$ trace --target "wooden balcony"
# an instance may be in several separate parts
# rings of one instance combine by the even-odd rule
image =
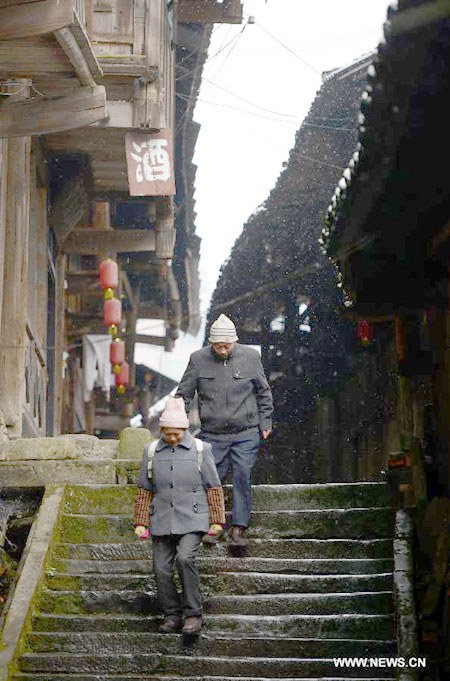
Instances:
[[[88,22],[93,49],[103,75],[98,81],[106,90],[106,117],[95,125],[70,133],[51,135],[48,140],[49,150],[61,153],[83,153],[89,157],[94,181],[94,195],[116,192],[128,193],[124,137],[126,132],[133,129],[154,131],[165,128],[173,129],[174,115],[174,58],[172,46],[172,30],[166,1],[162,0],[130,0],[125,4],[117,0],[96,0],[93,6],[92,19]]]
[[[0,108],[0,137],[9,137],[42,134],[68,130],[95,123],[106,116],[106,99],[104,87],[97,84],[103,74],[86,31],[91,21],[93,8],[91,0],[34,0],[26,3],[15,0],[0,0],[0,80],[5,84],[0,91],[8,96],[1,97]],[[22,101],[16,102],[11,95],[22,92]]]

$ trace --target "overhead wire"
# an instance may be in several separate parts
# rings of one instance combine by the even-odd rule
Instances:
[[[282,41],[275,36],[258,22],[255,22],[255,25],[259,28],[276,42],[290,53],[298,60],[303,64],[312,70],[317,74],[321,76],[322,72],[317,69],[303,58],[291,48]]]

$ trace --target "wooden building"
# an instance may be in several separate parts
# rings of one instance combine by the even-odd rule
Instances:
[[[0,0],[0,408],[10,437],[48,435],[81,430],[103,432],[102,415],[107,407],[119,415],[117,430],[128,423],[133,404],[138,401],[133,360],[135,342],[158,343],[170,350],[180,330],[194,332],[198,327],[198,239],[193,222],[192,113],[211,30],[210,21],[241,22],[242,10],[240,2],[133,0]],[[118,260],[120,271],[118,290],[123,312],[120,334],[126,341],[131,377],[125,396],[113,395],[111,403],[81,400],[83,336],[107,333],[102,318],[102,292],[99,286],[97,266],[107,256]],[[174,143],[177,195],[129,196],[124,136],[131,131],[153,133],[167,129]],[[191,96],[190,107],[176,99],[176,63],[181,51],[192,61],[192,69],[185,80]],[[164,320],[166,337],[136,336],[137,318]]]
[[[397,434],[390,451],[412,452],[419,460],[426,456],[430,470],[429,484],[435,492],[450,497],[449,304],[449,180],[436,158],[436,151],[448,135],[445,103],[448,99],[450,9],[447,3],[402,1],[397,11],[390,9],[385,27],[385,39],[369,72],[369,80],[363,96],[359,121],[359,145],[332,199],[322,237],[324,248],[337,264],[347,297],[346,306],[349,316],[372,323],[375,341],[379,338],[384,352],[390,351],[394,358],[397,383],[395,414]],[[390,329],[383,338],[382,328]],[[403,54],[411,55],[406,62]]]
[[[352,375],[359,375],[367,353],[358,343],[355,325],[340,318],[339,312],[343,302],[334,267],[321,253],[318,241],[327,204],[335,186],[357,143],[356,118],[372,55],[367,55],[346,66],[324,74],[321,88],[296,136],[295,143],[271,194],[249,219],[223,268],[212,302],[211,319],[223,310],[235,320],[241,342],[261,346],[263,363],[273,391],[275,406],[275,434],[258,463],[257,481],[280,483],[372,479],[378,477],[381,466],[374,470],[363,470],[357,448],[363,435],[374,434],[383,415],[374,410],[375,386],[369,379],[351,388],[358,391],[360,404],[359,417],[355,423],[354,409],[342,423],[343,390]]]

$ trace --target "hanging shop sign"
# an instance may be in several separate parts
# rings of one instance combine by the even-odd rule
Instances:
[[[126,152],[129,188],[130,196],[170,196],[175,194],[175,185],[173,155],[171,132],[168,128],[155,133],[149,134],[133,131],[125,135]]]

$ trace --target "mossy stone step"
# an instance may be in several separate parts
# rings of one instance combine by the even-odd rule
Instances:
[[[141,681],[185,681],[186,678],[189,681],[268,681],[267,677],[231,676],[160,676],[154,675],[140,674],[137,678]],[[98,674],[35,674],[14,674],[10,681],[99,681]],[[131,677],[127,674],[126,676],[119,675],[101,674],[101,681],[130,681]],[[315,677],[301,678],[296,675],[295,679],[285,677],[282,681],[324,681],[323,675],[319,678]],[[395,677],[391,676],[382,676],[372,677],[365,679],[365,681],[390,681]],[[335,676],[331,677],[327,676],[325,681],[347,681],[348,675],[344,678]]]
[[[349,539],[271,539],[247,538],[247,550],[249,557],[263,557],[270,556],[274,558],[331,559],[350,558],[359,559],[364,558],[369,559],[392,558],[393,552],[393,544],[392,539],[371,539],[367,540]],[[151,555],[151,542],[140,540],[133,536],[124,542],[88,543],[56,543],[51,553],[57,558],[80,559],[107,561],[139,559],[149,559]],[[221,557],[230,560],[228,554],[228,546],[225,542],[221,542],[213,547],[201,547],[199,555],[207,557],[214,556]]]
[[[339,639],[300,638],[265,636],[224,635],[218,632],[208,632],[188,641],[181,634],[169,636],[163,634],[130,632],[126,633],[52,633],[32,633],[27,636],[25,645],[28,652],[48,653],[57,652],[62,653],[122,655],[139,654],[143,651],[169,655],[192,654],[204,656],[223,656],[238,657],[244,649],[247,657],[315,657],[350,656],[385,657],[394,654],[394,644],[388,641]]]
[[[135,674],[174,674],[186,676],[192,675],[237,676],[249,675],[253,678],[263,675],[267,678],[286,678],[335,676],[336,670],[333,659],[307,658],[256,658],[246,657],[236,658],[211,656],[205,657],[196,656],[164,655],[145,653],[138,655],[133,654],[95,655],[48,653],[26,653],[19,659],[19,669],[28,672],[54,672],[100,674],[103,680],[108,672],[117,675],[126,673]],[[373,669],[346,669],[347,678],[365,679],[373,677]]]
[[[328,592],[335,593],[368,592],[385,591],[392,588],[392,573],[376,575],[300,575],[252,572],[224,572],[213,574],[201,575],[201,588],[203,593],[255,594],[320,593]],[[115,591],[120,590],[133,591],[157,591],[154,575],[127,574],[73,575],[56,573],[46,578],[47,587],[53,590],[76,591]]]
[[[280,637],[299,637],[371,639],[390,641],[394,634],[394,620],[392,615],[358,615],[354,614],[324,615],[286,615],[276,616],[216,615],[206,614],[206,632],[215,631],[229,632],[234,634],[263,635],[275,634]],[[45,632],[100,632],[105,633],[138,632],[143,633],[156,632],[162,618],[154,616],[133,616],[89,615],[88,616],[41,614],[33,617],[31,630]]]
[[[337,484],[295,485],[252,485],[252,506],[254,511],[295,510],[307,510],[333,508],[352,508],[385,507],[389,505],[388,486],[383,483],[335,483]],[[72,485],[67,488],[64,507],[66,513],[99,514],[115,514],[119,508],[122,513],[132,514],[136,489],[133,485]],[[225,494],[228,502],[231,495],[231,486],[225,486]],[[131,463],[138,469],[135,462]]]
[[[252,513],[252,524],[247,533],[248,537],[319,538],[384,538],[392,536],[394,515],[391,509],[387,508],[365,509],[340,509],[312,511],[281,511]],[[103,515],[104,516],[72,515],[64,514],[61,519],[61,533],[66,541],[71,543],[84,542],[117,542],[130,540],[133,529],[131,516]]]
[[[286,594],[215,596],[205,602],[205,611],[214,614],[235,614],[272,616],[292,614],[302,615],[348,613],[387,614],[392,611],[392,591],[379,592],[308,594]],[[134,591],[54,591],[43,588],[37,606],[39,611],[45,613],[73,614],[77,615],[99,613],[156,614],[156,597],[154,593],[141,593]]]
[[[244,572],[310,574],[355,574],[362,575],[386,573],[393,571],[393,559],[285,559],[249,557],[245,558],[233,558],[217,556],[213,547],[208,556],[203,556],[197,559],[197,564],[202,573],[210,573],[238,571]],[[149,559],[111,560],[113,561],[68,559],[54,557],[52,564],[58,572],[65,572],[73,574],[107,574],[111,573],[122,574],[130,573],[137,574],[150,574],[153,570],[153,561]]]

